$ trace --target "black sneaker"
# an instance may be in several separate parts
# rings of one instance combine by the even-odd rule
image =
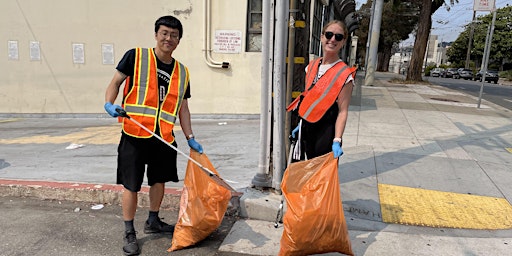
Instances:
[[[139,248],[136,236],[136,232],[134,231],[125,231],[125,235],[124,240],[125,244],[123,247],[123,251],[125,255],[139,255]]]
[[[174,225],[170,225],[160,220],[160,218],[158,218],[150,224],[148,221],[145,222],[144,233],[148,234],[153,233],[173,233],[175,228]]]

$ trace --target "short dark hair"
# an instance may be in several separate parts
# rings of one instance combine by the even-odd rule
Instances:
[[[155,33],[157,33],[161,25],[175,29],[178,29],[179,33],[179,38],[181,39],[183,35],[183,28],[181,23],[178,19],[173,16],[167,15],[169,16],[163,16],[157,19],[155,23]]]

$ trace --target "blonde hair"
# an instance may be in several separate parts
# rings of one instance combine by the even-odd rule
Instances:
[[[348,36],[348,30],[345,23],[343,21],[339,20],[332,20],[325,25],[322,30],[322,33],[323,35],[326,31],[327,27],[329,27],[331,25],[336,24],[340,26],[343,29],[344,33],[344,37],[347,38]]]

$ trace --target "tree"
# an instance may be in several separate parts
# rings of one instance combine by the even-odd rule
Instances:
[[[489,62],[489,67],[492,69],[496,69],[503,70],[505,62],[508,60],[512,60],[512,5],[497,9],[495,27],[492,40]],[[473,48],[471,50],[471,58],[477,65],[477,69],[481,65],[488,28],[491,24],[492,18],[492,13],[486,15],[477,17],[474,26]],[[450,49],[448,49],[447,54],[449,61],[457,63],[462,59],[461,52],[467,53],[468,39],[468,35],[471,28],[471,23],[466,25],[465,29],[455,41]]]
[[[396,1],[386,1],[383,8],[382,19],[379,39],[377,71],[387,71],[389,67],[389,61],[393,53],[393,47],[401,41],[407,39],[409,35],[414,29],[418,21],[419,0],[409,1]],[[359,28],[356,33],[359,39],[358,42],[358,48],[361,55],[366,56],[366,46],[368,38],[368,31],[371,12],[371,6],[372,2],[370,1],[360,7],[357,13],[357,15],[362,18]]]
[[[454,67],[464,67],[465,62],[467,53],[469,34],[470,26],[468,26],[469,28],[468,28],[460,34],[459,35],[457,39],[451,44],[450,48],[447,49],[447,53],[448,61],[452,63],[451,65]],[[471,51],[474,52],[474,46]],[[476,28],[475,31],[476,33]]]
[[[444,0],[422,0],[422,7],[419,14],[419,19],[415,41],[409,68],[407,74],[406,81],[422,81],[422,68],[427,45],[429,39],[432,22],[432,15],[444,4],[446,4]],[[458,0],[450,0],[450,5],[452,5]]]
[[[379,39],[379,47],[377,71],[388,71],[390,59],[393,53],[393,47],[399,42],[407,39],[416,26],[418,22],[419,1],[402,2],[397,1],[393,2],[389,2],[384,6],[382,23],[385,26],[381,26],[381,35]]]

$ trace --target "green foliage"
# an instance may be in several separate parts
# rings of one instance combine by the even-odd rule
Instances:
[[[432,69],[436,68],[436,65],[434,64],[430,64],[426,67],[425,72],[425,76],[430,76],[430,73]]]
[[[491,51],[489,57],[489,67],[496,67],[493,69],[503,69],[504,62],[512,60],[512,5],[497,9],[495,25],[491,46]],[[477,60],[479,66],[483,58],[483,55],[488,28],[491,24],[493,14],[492,13],[478,17],[474,24],[474,33],[470,60]],[[471,22],[459,36],[447,51],[448,60],[459,65],[464,66],[464,62],[466,58],[469,36],[471,29]]]
[[[503,78],[507,80],[512,81],[512,70],[507,70],[509,71],[505,71],[499,72],[500,79],[501,78]]]
[[[406,1],[394,0],[385,3],[382,12],[382,17],[379,42],[379,53],[391,53],[393,46],[403,40],[406,40],[414,29],[418,21],[418,13],[420,1]],[[358,43],[358,47],[360,54],[365,54],[368,37],[369,20],[370,20],[372,2],[369,0],[367,3],[363,4],[357,12],[357,14],[361,19],[358,30],[356,30],[356,34],[359,38]]]
[[[465,29],[451,45],[447,50],[448,61],[452,63],[457,66],[464,66],[464,62],[466,58],[467,50],[469,35],[469,31]]]

